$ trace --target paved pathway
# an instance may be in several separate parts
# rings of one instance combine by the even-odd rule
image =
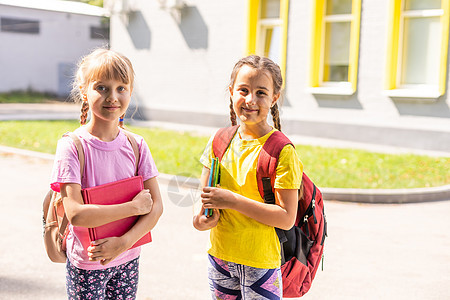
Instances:
[[[325,201],[329,227],[329,237],[326,242],[324,272],[319,270],[311,290],[303,299],[449,299],[450,269],[450,201],[395,205],[367,205]],[[52,263],[47,259],[42,241],[41,214],[42,199],[47,190],[47,184],[52,165],[48,160],[0,153],[0,189],[2,193],[0,204],[0,289],[0,299],[65,299],[64,265]],[[153,233],[154,242],[144,247],[142,252],[138,300],[169,300],[173,299],[194,300],[210,299],[206,277],[206,247],[209,233],[196,231],[191,225],[192,208],[175,196],[195,195],[195,191],[161,184],[165,208],[164,214]]]
[[[78,119],[80,114],[80,105],[69,102],[52,102],[48,103],[29,103],[25,104],[21,103],[4,103],[0,104],[0,121],[9,120],[55,120]]]

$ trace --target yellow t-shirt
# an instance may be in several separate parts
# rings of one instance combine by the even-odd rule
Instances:
[[[263,224],[233,209],[222,209],[218,225],[211,230],[210,235],[211,246],[208,253],[220,259],[257,268],[271,269],[279,267],[281,262],[280,251],[280,244],[277,236],[274,227]],[[267,139],[277,129],[273,130],[259,139],[247,140],[241,139],[238,132],[223,157],[220,166],[220,181],[221,187],[259,202],[264,202],[258,191],[256,176],[256,170],[257,160],[261,149]],[[303,166],[295,150],[291,145],[286,145],[281,152],[276,170],[275,189],[298,189],[301,182]],[[203,165],[209,168],[213,157],[212,150],[212,136],[200,160]]]

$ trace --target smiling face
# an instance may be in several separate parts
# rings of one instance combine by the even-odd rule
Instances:
[[[123,127],[123,122],[119,122],[119,117],[124,114],[129,104],[134,81],[134,71],[131,62],[128,58],[121,54],[112,50],[100,48],[85,56],[80,60],[73,85],[72,95],[74,99],[82,101],[80,120],[80,125],[85,125],[88,117],[88,111],[92,109],[92,116],[91,121],[101,121],[102,125],[118,126]],[[107,120],[115,122],[103,122]]]
[[[262,128],[268,126],[267,119],[270,109],[276,102],[280,95],[274,93],[272,76],[269,72],[251,67],[247,65],[243,65],[238,72],[233,86],[229,87],[231,98],[233,102],[233,108],[236,114],[244,125],[251,126],[255,125]]]
[[[113,79],[104,79],[90,82],[87,91],[87,97],[92,116],[93,121],[104,121],[109,122],[113,121],[117,122],[120,116],[124,115],[131,99],[132,88],[130,84],[124,84],[121,80]]]

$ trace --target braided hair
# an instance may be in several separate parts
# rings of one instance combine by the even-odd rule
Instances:
[[[83,98],[83,100],[81,108],[80,123],[81,125],[85,125],[87,121],[87,117],[89,109],[89,105],[87,101],[87,99]]]
[[[231,124],[232,126],[237,125],[236,116],[236,114],[233,108],[233,102],[231,96],[230,99],[230,106],[229,104],[230,110],[230,118]]]

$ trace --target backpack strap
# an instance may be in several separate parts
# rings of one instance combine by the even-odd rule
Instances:
[[[77,135],[72,132],[68,132],[63,136],[69,136],[73,141],[76,147],[77,151],[77,153],[80,165],[80,171],[81,175],[80,179],[83,177],[85,165],[85,160],[84,149],[83,149],[81,141]]]
[[[139,147],[135,138],[132,133],[126,130],[122,130],[126,136],[131,145],[132,146],[135,157],[135,173],[136,177],[138,173],[138,168],[140,160],[140,152]]]
[[[82,178],[84,173],[85,163],[85,155],[83,147],[81,141],[77,135],[75,133],[71,132],[67,132],[62,136],[69,136],[73,141],[76,147],[78,158],[80,165],[80,181]],[[69,222],[67,217],[65,213],[64,213],[63,217],[59,226],[59,231],[58,233],[61,239],[61,241],[63,241],[67,228],[67,226]],[[57,214],[57,210],[56,206],[53,206],[54,212],[56,216]],[[56,193],[52,193],[52,197],[56,197]]]
[[[265,200],[265,203],[274,204],[275,202],[274,190],[273,189],[276,172],[276,168],[278,163],[278,159],[281,152],[284,147],[289,144],[294,146],[292,142],[280,131],[276,131],[272,134],[271,134],[264,144],[261,150],[258,158],[256,175],[257,179],[258,189],[262,198]]]
[[[259,192],[265,203],[270,204],[275,204],[274,183],[275,183],[276,169],[278,162],[279,155],[284,147],[288,144],[294,145],[281,131],[274,131],[269,137],[264,144],[261,150],[258,158],[256,174],[258,187]],[[281,255],[282,255],[281,260],[283,264],[285,261],[283,245],[288,239],[285,231],[276,227],[275,230],[282,248]]]
[[[212,142],[213,154],[215,157],[219,158],[219,161],[221,161],[224,154],[228,148],[239,127],[239,125],[235,125],[230,127],[220,128],[215,135]]]

